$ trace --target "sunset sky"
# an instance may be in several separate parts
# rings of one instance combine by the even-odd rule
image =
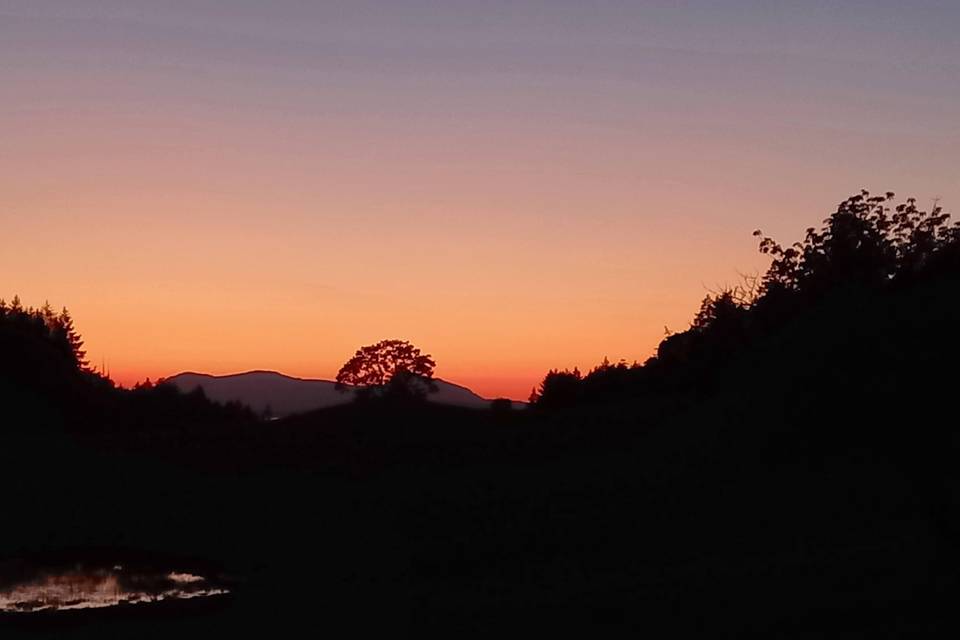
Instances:
[[[357,347],[386,338],[408,339],[435,357],[438,375],[483,393],[524,399],[549,367],[592,367],[603,358],[645,360],[668,328],[685,329],[706,292],[766,266],[750,233],[757,227],[784,241],[797,239],[859,188],[916,196],[926,208],[937,196],[948,211],[960,212],[960,5],[956,0],[772,2],[755,0],[627,1],[265,1],[0,0],[0,297],[70,307],[95,365],[106,361],[115,380],[125,383],[192,370],[219,374],[267,368],[293,375],[331,378]]]

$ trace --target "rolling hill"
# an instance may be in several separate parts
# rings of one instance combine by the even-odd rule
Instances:
[[[273,416],[279,417],[347,403],[353,400],[354,393],[351,389],[340,393],[335,387],[335,383],[329,380],[296,378],[272,371],[253,371],[244,373],[220,376],[191,372],[182,373],[164,379],[186,393],[200,386],[209,398],[218,402],[238,401],[261,413],[268,409]],[[482,397],[465,387],[436,378],[437,391],[427,397],[434,403],[478,409],[490,408],[491,400]],[[514,402],[514,407],[523,407],[524,403]]]

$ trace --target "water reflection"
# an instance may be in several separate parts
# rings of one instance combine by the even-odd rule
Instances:
[[[66,610],[100,608],[120,605],[213,596],[229,593],[227,589],[213,584],[205,577],[186,572],[174,571],[163,573],[128,570],[119,564],[108,568],[89,568],[77,567],[67,570],[47,570],[15,583],[0,586],[0,612],[31,612],[49,610]]]

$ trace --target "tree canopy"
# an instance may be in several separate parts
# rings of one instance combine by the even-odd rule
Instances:
[[[759,250],[773,259],[763,281],[761,296],[783,291],[817,294],[839,286],[881,286],[892,280],[914,276],[934,266],[951,254],[956,254],[960,236],[960,223],[950,224],[950,217],[937,202],[930,212],[918,209],[915,198],[910,198],[893,209],[889,206],[895,194],[890,191],[881,196],[872,196],[864,190],[841,203],[820,229],[808,228],[804,239],[785,248],[758,230],[753,234],[761,238]]]
[[[367,390],[381,390],[421,395],[436,389],[431,377],[436,364],[430,355],[422,354],[421,350],[407,341],[393,339],[362,347],[341,368],[336,377],[337,389],[344,390],[348,386],[362,387]]]
[[[842,299],[881,295],[893,289],[902,289],[960,271],[960,223],[953,223],[937,202],[930,211],[920,210],[914,197],[893,206],[894,192],[873,196],[865,190],[841,202],[820,228],[808,228],[803,240],[785,246],[756,230],[760,252],[771,257],[771,264],[763,277],[745,277],[740,285],[707,294],[687,330],[670,334],[660,342],[655,355],[642,365],[605,362],[584,376],[577,370],[550,370],[531,395],[531,404],[547,409],[610,399],[702,389],[705,378],[749,345],[780,330],[800,315]]]

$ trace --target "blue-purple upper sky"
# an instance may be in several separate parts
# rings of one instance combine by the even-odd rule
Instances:
[[[763,266],[749,233],[756,227],[789,241],[826,216],[838,201],[864,187],[960,209],[960,1],[917,1],[465,2],[152,1],[0,0],[0,225],[9,242],[0,255],[0,267],[20,293],[70,305],[82,321],[93,357],[112,357],[114,371],[131,378],[191,369],[277,368],[304,375],[329,375],[355,347],[384,337],[409,337],[436,356],[447,374],[492,393],[521,394],[547,366],[589,366],[604,356],[644,359],[667,326],[682,328],[707,288]],[[267,321],[298,346],[257,334]],[[232,334],[218,329],[229,314]]]

